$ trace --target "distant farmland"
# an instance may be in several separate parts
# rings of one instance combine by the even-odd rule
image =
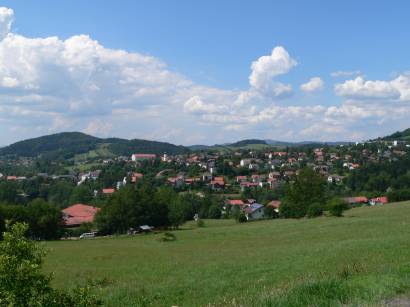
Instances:
[[[177,241],[165,242],[158,240],[163,234],[71,241],[47,242],[51,251],[46,260],[46,270],[55,273],[55,285],[61,288],[71,287],[90,278],[104,283],[101,294],[108,306],[204,306],[209,304],[216,306],[304,306],[309,305],[320,306],[376,304],[404,295],[410,290],[410,202],[386,205],[382,207],[365,207],[349,210],[343,218],[324,217],[313,219],[291,220],[271,220],[241,224],[237,224],[230,220],[205,220],[205,228],[198,228],[192,223],[188,223],[183,230],[175,231]]]

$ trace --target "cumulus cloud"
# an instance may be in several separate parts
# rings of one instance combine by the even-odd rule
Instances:
[[[260,57],[251,64],[251,73],[249,77],[249,82],[252,88],[256,89],[258,91],[266,93],[272,93],[276,96],[282,95],[291,89],[290,85],[286,85],[276,82],[272,82],[272,79],[277,76],[288,73],[298,63],[293,59],[292,59],[284,47],[278,46],[273,49],[270,55]]]
[[[410,101],[410,81],[408,76],[404,75],[399,75],[397,78],[390,81],[372,80],[366,80],[362,77],[358,77],[352,80],[348,80],[343,83],[335,85],[335,91],[337,95],[355,99],[385,99],[405,101]]]
[[[324,83],[322,79],[318,77],[312,77],[308,82],[303,84],[300,86],[301,90],[305,92],[306,93],[311,93],[322,90],[324,87]]]
[[[4,7],[0,7],[0,39],[2,39],[7,36],[8,33],[10,32],[12,23],[14,18],[14,12],[12,9]]]
[[[68,130],[78,130],[101,136],[107,135],[131,138],[150,138],[180,143],[193,143],[202,142],[215,143],[250,137],[331,140],[343,140],[364,135],[363,131],[378,127],[383,123],[405,122],[410,114],[410,104],[402,104],[401,101],[410,101],[410,81],[406,73],[390,81],[367,81],[360,77],[335,85],[335,93],[342,97],[342,103],[334,105],[301,105],[288,103],[280,98],[291,96],[292,86],[281,81],[281,77],[291,71],[297,64],[284,47],[275,47],[270,54],[257,58],[250,66],[249,87],[241,90],[212,87],[196,83],[187,77],[171,70],[164,62],[157,58],[139,53],[107,48],[87,35],[75,35],[64,40],[57,37],[30,38],[11,32],[14,15],[12,9],[0,8],[0,127],[2,144],[20,139],[47,133]],[[323,88],[323,81],[316,76],[300,87],[303,91],[312,92]]]

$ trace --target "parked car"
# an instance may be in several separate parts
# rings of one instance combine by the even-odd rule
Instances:
[[[91,232],[89,233],[85,233],[81,234],[79,238],[82,239],[89,238],[93,238],[97,235],[96,234],[95,232]]]

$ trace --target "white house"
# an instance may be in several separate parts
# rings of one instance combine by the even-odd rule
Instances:
[[[248,221],[251,220],[255,220],[262,219],[264,216],[264,206],[260,204],[256,203],[254,203],[250,205],[245,207],[243,210]]]
[[[248,166],[250,163],[251,165],[251,159],[243,159],[240,161],[240,165],[241,167],[245,167]]]

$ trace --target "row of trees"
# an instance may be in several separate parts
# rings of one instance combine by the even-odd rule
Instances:
[[[117,192],[107,199],[103,205],[101,210],[96,217],[96,224],[99,230],[105,233],[124,233],[130,228],[146,224],[156,227],[172,227],[177,228],[187,220],[191,220],[196,213],[202,218],[219,218],[221,215],[220,205],[210,197],[200,197],[192,193],[180,194],[170,187],[165,187],[155,188],[151,185],[146,183],[139,186],[128,185]]]
[[[0,231],[3,231],[7,220],[11,222],[24,222],[29,226],[28,235],[34,239],[43,239],[48,240],[60,238],[63,232],[62,214],[59,208],[41,199],[36,199],[26,205],[0,205]]]

